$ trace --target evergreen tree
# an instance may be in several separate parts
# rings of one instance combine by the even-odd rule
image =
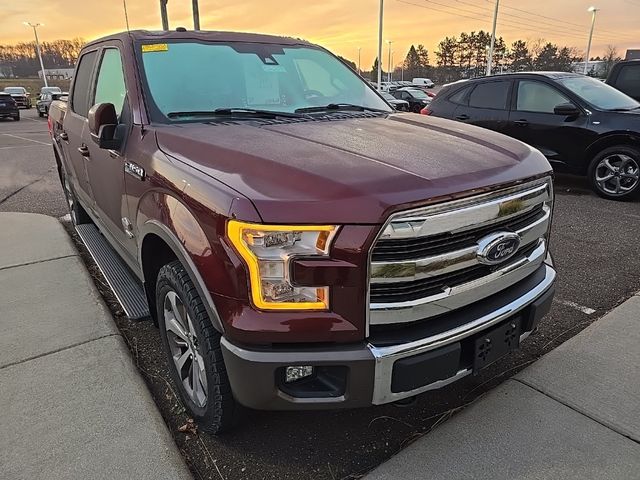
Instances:
[[[510,53],[508,57],[510,70],[515,72],[529,70],[532,68],[532,57],[526,42],[521,40],[517,40],[512,44]]]
[[[378,78],[378,66],[379,62],[377,57],[376,57],[372,66],[371,74],[370,77],[371,81],[376,82],[377,82]],[[384,78],[384,73],[383,75],[383,80]]]
[[[407,78],[414,78],[420,76],[421,63],[420,58],[414,46],[415,45],[411,45],[404,62],[404,72]]]
[[[430,62],[428,50],[421,44],[419,44],[416,50],[416,52],[419,58],[419,70],[416,76],[419,77],[428,76],[431,68],[430,66]]]

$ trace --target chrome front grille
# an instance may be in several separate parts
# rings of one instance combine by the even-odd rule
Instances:
[[[551,180],[547,179],[512,188],[396,214],[389,219],[371,253],[369,298],[371,325],[416,321],[439,315],[479,300],[499,291],[526,277],[541,265],[546,255],[546,238],[550,222],[553,196]],[[483,256],[484,240],[503,233],[520,239],[518,249],[503,262],[489,264]]]
[[[448,232],[433,236],[414,238],[408,238],[396,240],[382,240],[377,243],[372,255],[372,261],[377,262],[394,262],[442,254],[457,249],[464,249],[475,245],[479,239],[499,229],[515,232],[544,217],[546,213],[541,203],[529,211],[517,216],[491,224],[456,233]]]
[[[418,280],[404,282],[382,283],[371,284],[370,297],[372,303],[398,303],[411,301],[444,293],[449,288],[477,280],[503,268],[505,265],[491,266],[480,264],[438,275],[428,277]],[[518,262],[532,253],[538,245],[537,241],[519,250],[512,263]]]

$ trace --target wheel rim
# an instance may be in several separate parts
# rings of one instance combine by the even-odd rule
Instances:
[[[71,187],[69,183],[68,179],[66,175],[64,175],[64,191],[65,195],[68,205],[71,218],[74,224],[77,223],[76,215],[75,210],[75,198],[71,190]]]
[[[185,391],[194,404],[203,408],[207,402],[207,382],[204,361],[198,347],[198,339],[190,315],[177,293],[171,291],[166,294],[163,302],[164,322],[170,353],[179,378]]]
[[[628,155],[622,154],[612,154],[602,159],[597,166],[595,170],[595,181],[599,189],[605,193],[612,196],[623,196],[634,190],[637,186],[640,180],[640,169],[636,160]]]

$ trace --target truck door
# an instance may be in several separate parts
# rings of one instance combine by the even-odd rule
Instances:
[[[119,151],[102,149],[92,140],[88,131],[88,138],[86,144],[89,154],[87,165],[88,178],[94,203],[94,208],[104,233],[112,237],[120,248],[122,254],[131,254],[136,251],[130,230],[124,226],[128,225],[129,217],[125,193],[124,168],[127,146],[126,138]],[[120,124],[132,126],[131,114],[127,97],[127,91],[124,74],[121,50],[116,45],[103,48],[100,53],[99,64],[95,78],[95,91],[90,102],[92,106],[101,103],[110,103],[114,105]]]
[[[64,150],[67,166],[71,169],[67,173],[71,179],[72,187],[83,205],[93,208],[90,188],[88,183],[87,170],[88,158],[84,149],[85,139],[88,135],[88,128],[87,115],[89,108],[89,98],[98,51],[94,50],[85,53],[80,57],[75,76],[74,83],[67,110],[63,123],[63,130],[60,134],[61,145]]]

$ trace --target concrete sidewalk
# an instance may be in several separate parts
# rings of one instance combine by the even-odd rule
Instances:
[[[65,230],[55,218],[33,214],[1,213],[0,220],[0,362],[0,477],[14,479],[186,479],[192,478],[126,348],[109,313]]]
[[[366,476],[366,480],[431,479],[566,479],[586,480],[640,479],[640,296],[635,296],[513,378],[398,454]]]

